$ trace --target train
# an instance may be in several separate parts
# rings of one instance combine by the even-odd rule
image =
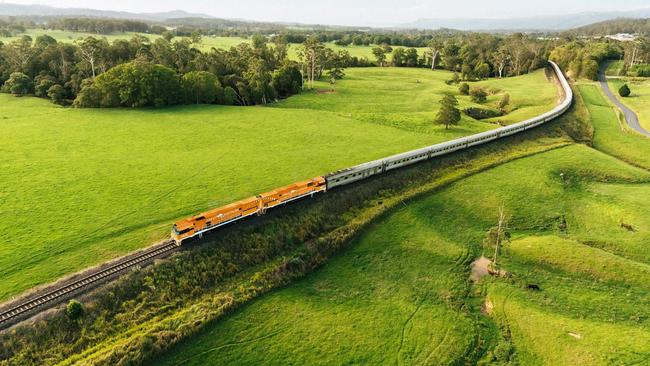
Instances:
[[[195,237],[200,237],[207,232],[243,219],[253,215],[262,215],[269,209],[283,205],[292,201],[322,193],[334,188],[366,179],[393,170],[471,147],[489,142],[507,136],[519,133],[545,123],[562,115],[569,109],[573,101],[573,91],[557,63],[549,62],[562,88],[564,95],[563,101],[553,109],[543,114],[527,120],[488,131],[406,152],[364,163],[307,180],[295,183],[264,193],[178,221],[173,225],[171,235],[173,241],[180,246],[186,240]]]

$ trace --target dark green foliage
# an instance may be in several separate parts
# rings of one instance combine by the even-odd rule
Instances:
[[[70,300],[66,307],[66,314],[69,319],[74,321],[80,318],[84,315],[85,310],[83,306],[79,301],[75,300]]]
[[[223,104],[226,105],[233,105],[236,103],[237,99],[237,93],[232,87],[228,86],[224,89],[224,95]]]
[[[272,84],[280,98],[285,98],[291,95],[299,93],[302,87],[302,77],[298,65],[290,63],[286,63],[278,69],[274,71],[272,79]]]
[[[462,83],[459,87],[459,93],[462,95],[469,95],[470,87],[468,83]]]
[[[180,100],[180,82],[174,71],[164,66],[142,61],[133,61],[116,67],[97,77],[94,83],[82,89],[74,104],[78,107],[113,107],[122,106],[127,107],[162,106],[178,104]],[[81,96],[88,93],[91,97]]]
[[[440,101],[440,108],[437,114],[436,118],[435,123],[445,125],[445,128],[448,129],[450,125],[456,125],[460,122],[461,118],[461,114],[459,109],[457,108],[458,102],[454,96],[448,94],[443,97]]]
[[[186,104],[187,103],[194,104],[199,104],[203,103],[208,104],[215,103],[219,103],[223,101],[223,89],[215,75],[209,72],[203,71],[193,71],[184,75],[182,79],[182,86]]]
[[[54,78],[48,77],[44,77],[46,78],[42,78],[39,80],[35,80],[36,84],[35,89],[35,95],[38,97],[48,97],[47,93],[50,88],[51,87],[56,84],[56,81],[52,79]]]
[[[10,93],[16,96],[23,96],[29,94],[33,91],[33,84],[32,80],[28,76],[23,73],[19,72],[13,72],[5,83],[3,87],[3,91]]]
[[[53,103],[61,105],[63,105],[65,101],[65,92],[64,88],[60,85],[59,84],[55,84],[50,87],[47,92],[47,95]]]
[[[485,103],[487,100],[487,94],[482,88],[476,87],[478,88],[472,88],[470,91],[471,100],[476,103]]]
[[[490,118],[498,117],[503,115],[503,113],[491,109],[487,109],[474,107],[470,107],[463,110],[464,113],[470,117],[479,120]]]
[[[631,93],[631,91],[627,84],[623,84],[619,89],[618,92],[621,97],[628,97]]]

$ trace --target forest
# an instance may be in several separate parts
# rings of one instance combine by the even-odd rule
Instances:
[[[26,35],[0,45],[0,80],[2,91],[16,95],[33,95],[51,99],[54,103],[79,107],[132,107],[203,103],[238,105],[265,104],[300,92],[304,87],[311,88],[314,81],[325,77],[333,84],[345,75],[344,68],[378,66],[443,68],[458,74],[450,82],[522,75],[543,67],[548,59],[556,61],[575,78],[597,79],[599,65],[605,60],[631,56],[630,66],[645,62],[648,57],[650,43],[645,39],[623,46],[618,42],[606,39],[544,38],[518,33],[503,35],[482,33],[406,31],[388,33],[333,30],[286,30],[271,36],[256,34],[250,37],[251,41],[228,49],[201,50],[202,39],[211,33],[204,30],[169,30],[143,22],[106,19],[66,18],[51,21],[50,26],[68,30],[108,33],[119,31],[140,32],[127,39],[108,40],[100,35],[77,39],[72,43],[65,43],[44,34],[34,39]],[[373,59],[351,56],[344,48],[349,45],[372,47]],[[5,21],[0,26],[6,33],[19,34],[28,23]],[[297,47],[297,59],[288,57],[288,47]],[[154,39],[144,36],[145,32],[162,34]],[[335,44],[340,48],[335,52],[329,44]],[[424,53],[414,47],[424,47]]]

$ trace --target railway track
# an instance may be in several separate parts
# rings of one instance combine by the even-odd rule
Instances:
[[[127,257],[95,272],[86,275],[69,283],[45,292],[0,312],[0,330],[13,324],[24,317],[31,315],[36,310],[48,305],[53,306],[66,299],[70,295],[79,290],[89,288],[113,276],[133,267],[147,262],[179,248],[171,239],[158,246],[149,249],[130,257]]]
[[[329,174],[324,177],[328,189],[347,184],[395,169],[456,151],[466,149],[476,145],[482,144],[530,129],[561,116],[571,105],[573,98],[573,92],[559,67],[554,62],[550,63],[564,91],[564,101],[552,110],[528,120],[492,130],[392,156],[366,163]],[[125,258],[95,272],[83,276],[68,283],[39,294],[10,306],[6,310],[0,309],[0,330],[34,314],[39,309],[43,309],[45,305],[52,306],[60,303],[81,289],[88,289],[115,275],[133,267],[170,252],[178,247],[173,240],[168,240],[162,244]]]

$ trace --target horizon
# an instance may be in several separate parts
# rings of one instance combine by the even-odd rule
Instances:
[[[136,13],[155,13],[175,11],[184,11],[190,13],[199,13],[217,18],[269,22],[380,27],[401,25],[425,19],[475,19],[496,20],[522,18],[541,16],[557,16],[582,13],[621,12],[650,8],[650,0],[623,0],[616,4],[602,0],[593,1],[583,0],[566,1],[552,0],[546,2],[557,6],[547,6],[547,10],[532,9],[524,3],[514,0],[499,0],[495,2],[486,3],[479,0],[467,0],[456,2],[451,4],[419,0],[401,0],[399,9],[394,8],[395,1],[387,0],[370,1],[364,0],[353,2],[338,0],[333,0],[325,4],[306,4],[297,0],[280,0],[271,4],[261,0],[248,0],[233,4],[224,5],[226,1],[220,0],[211,3],[205,0],[188,0],[182,3],[175,1],[142,2],[136,3],[123,0],[116,0],[108,4],[95,0],[45,0],[36,2],[27,0],[6,1],[2,0],[0,4],[39,5],[61,8],[75,8]],[[338,9],[350,9],[345,12]]]

